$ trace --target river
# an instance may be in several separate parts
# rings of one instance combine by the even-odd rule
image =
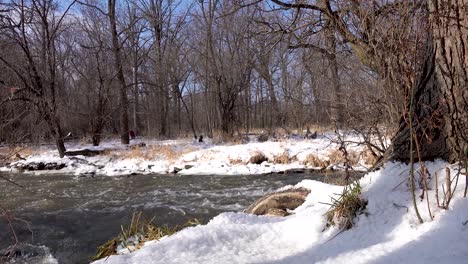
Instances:
[[[89,263],[90,259],[95,253],[97,247],[118,234],[121,226],[128,224],[134,211],[142,210],[149,217],[155,216],[155,224],[172,226],[185,223],[188,219],[197,218],[204,224],[219,213],[231,211],[241,211],[258,198],[285,185],[293,185],[304,179],[323,180],[324,175],[298,174],[284,174],[229,176],[153,175],[140,175],[116,177],[97,176],[93,177],[75,177],[67,175],[53,174],[49,175],[11,174],[10,178],[24,187],[21,188],[0,180],[0,205],[12,211],[16,217],[29,223],[32,234],[25,222],[15,221],[15,231],[22,242],[49,250],[55,259],[62,264]],[[0,218],[0,249],[4,248],[10,243],[6,220]]]

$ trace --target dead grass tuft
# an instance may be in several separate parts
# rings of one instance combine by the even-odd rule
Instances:
[[[176,151],[174,147],[170,145],[154,145],[152,146],[136,146],[131,149],[127,150],[107,150],[102,154],[106,155],[111,156],[118,159],[137,159],[152,160],[160,158],[164,158],[168,160],[175,160],[180,157],[181,154],[187,153],[194,150],[193,148],[187,148],[182,151]]]
[[[133,213],[133,215],[130,224],[128,227],[121,226],[121,233],[116,237],[110,240],[104,244],[98,247],[98,250],[96,254],[93,258],[93,260],[98,260],[116,254],[117,249],[119,246],[127,248],[131,251],[135,251],[141,248],[146,241],[158,240],[166,236],[169,236],[185,228],[198,225],[201,223],[196,219],[191,219],[183,225],[177,226],[170,228],[166,226],[156,226],[154,223],[154,217],[151,219],[146,218],[141,211]]]
[[[275,156],[274,159],[274,163],[277,164],[288,164],[292,161],[291,160],[287,151],[284,152],[278,156]]]
[[[378,157],[377,157],[369,150],[367,150],[361,153],[361,155],[363,160],[365,164],[369,165],[373,165],[378,161]]]
[[[343,163],[346,161],[344,156],[342,152],[338,150],[333,150],[328,153],[328,157],[330,164],[334,164]],[[348,159],[349,165],[354,166],[358,164],[360,159],[360,155],[355,151],[348,151]]]
[[[176,160],[179,156],[181,154],[176,151],[175,150],[173,146],[161,145],[159,146],[153,147],[150,154],[154,156],[155,155],[160,154],[158,155],[163,155],[166,159],[171,160]]]
[[[3,162],[12,162],[20,160],[26,158],[30,156],[35,155],[40,153],[40,150],[30,147],[24,147],[17,146],[13,147],[6,147],[0,148],[0,161]]]
[[[337,225],[341,229],[346,230],[351,228],[354,224],[354,218],[365,211],[367,204],[367,200],[361,199],[360,196],[361,192],[361,188],[358,182],[355,182],[350,185],[344,188],[342,193],[338,199],[333,199],[330,209],[327,213],[327,217],[328,225]]]
[[[229,159],[229,164],[232,165],[246,165],[246,161],[245,163],[242,159],[238,158],[236,159]]]
[[[326,167],[329,165],[328,161],[324,160],[320,160],[316,155],[312,154],[308,154],[306,158],[303,162],[303,164],[308,166],[325,168]]]

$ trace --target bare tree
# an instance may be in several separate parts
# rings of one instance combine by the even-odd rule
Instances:
[[[415,110],[406,118],[415,119],[417,138],[422,140],[421,158],[426,159],[441,157],[453,161],[462,152],[467,133],[466,114],[466,88],[466,72],[459,70],[466,68],[466,44],[455,39],[466,39],[466,31],[463,25],[468,21],[463,9],[466,4],[462,1],[407,1],[383,2],[367,1],[342,1],[332,4],[332,1],[304,1],[298,2],[271,0],[271,2],[287,10],[305,9],[325,17],[332,28],[343,40],[349,44],[362,61],[391,83],[393,87],[414,100]],[[395,159],[406,160],[411,156],[407,144],[411,140],[408,124],[403,117],[399,131],[393,141],[393,146],[387,155]],[[424,56],[417,56],[421,46],[411,44],[425,41],[417,36],[425,30],[423,20],[418,20],[428,13],[430,31],[427,38],[428,48]],[[421,74],[414,70],[424,60],[424,66]],[[451,61],[447,57],[447,50],[456,56]],[[309,26],[317,22],[310,16]],[[424,6],[429,7],[429,12],[425,12]]]
[[[114,55],[114,66],[116,70],[117,78],[119,85],[119,100],[120,104],[119,108],[120,128],[120,138],[122,144],[129,144],[129,135],[128,100],[127,89],[127,85],[123,71],[122,51],[122,44],[119,39],[119,35],[117,30],[116,11],[116,0],[108,0],[108,16],[111,33],[112,43],[112,51]]]
[[[101,13],[95,8],[87,6],[83,6],[81,10],[82,16],[78,22],[79,28],[75,34],[75,41],[79,44],[74,47],[74,57],[72,61],[75,75],[80,76],[74,78],[75,84],[75,91],[73,91],[73,98],[87,97],[87,100],[74,100],[77,106],[75,111],[82,113],[86,118],[84,126],[89,123],[89,130],[92,136],[92,143],[95,147],[100,144],[102,134],[105,126],[109,119],[111,103],[111,94],[113,82],[113,70],[108,68],[107,65],[113,63],[107,58],[112,56],[109,51],[110,43],[110,34],[108,24],[102,24],[102,20],[106,20],[106,15]]]
[[[0,61],[18,80],[18,86],[13,86],[11,96],[5,100],[12,101],[18,100],[32,103],[46,123],[50,133],[55,140],[60,157],[63,157],[65,152],[64,135],[59,115],[58,102],[58,93],[60,89],[58,82],[58,48],[60,35],[64,29],[65,18],[74,1],[59,15],[57,2],[50,0],[33,0],[28,3],[21,1],[13,1],[3,4],[9,11],[1,20],[1,35],[5,37],[5,46],[16,52],[9,54],[1,54]]]

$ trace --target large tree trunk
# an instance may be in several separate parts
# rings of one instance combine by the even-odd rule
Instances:
[[[468,0],[428,0],[430,33],[423,72],[414,92],[414,102],[413,127],[419,143],[419,155],[422,160],[441,158],[453,162],[466,156],[468,131],[468,15],[466,8],[468,4]],[[410,130],[407,122],[401,120],[400,128],[393,140],[393,146],[390,150],[390,157],[397,160],[408,161],[410,156],[409,150]]]
[[[114,55],[115,62],[114,62],[117,73],[117,77],[119,85],[119,98],[120,104],[119,108],[120,126],[120,136],[122,144],[129,144],[129,128],[128,107],[128,103],[126,83],[125,78],[123,72],[123,68],[121,54],[121,46],[118,37],[115,12],[116,12],[116,0],[108,0],[108,4],[109,20],[111,28],[110,27],[112,38],[112,51]]]

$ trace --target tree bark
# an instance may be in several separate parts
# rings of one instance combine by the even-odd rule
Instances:
[[[116,18],[115,14],[116,10],[116,0],[108,0],[108,13],[112,38],[112,51],[114,55],[114,64],[117,72],[117,76],[119,87],[119,98],[120,104],[119,108],[120,126],[120,136],[122,144],[129,144],[129,129],[128,106],[128,102],[125,78],[123,72],[123,68],[121,54],[121,46],[119,42],[116,23]]]
[[[330,32],[326,32],[327,35],[326,38],[327,45],[331,52],[331,53],[327,55],[327,59],[329,63],[329,76],[331,80],[333,88],[333,98],[332,96],[333,101],[331,104],[331,117],[334,122],[336,122],[336,125],[339,129],[343,123],[343,106],[340,80],[338,72],[338,65],[336,55],[336,39],[333,31]]]
[[[468,0],[428,0],[430,29],[424,67],[413,95],[415,111],[412,115],[414,125],[413,128],[416,133],[420,148],[419,155],[422,160],[431,160],[437,158],[442,158],[450,162],[460,160],[466,155],[468,131],[468,17],[467,9]],[[402,119],[400,123],[400,128],[393,140],[389,155],[393,160],[408,161],[410,156],[409,148],[410,136],[408,122]]]
[[[62,158],[65,156],[66,149],[64,145],[64,139],[59,136],[58,138],[57,136],[56,142],[56,146],[59,153],[59,157]]]
[[[136,132],[138,136],[140,134],[139,123],[139,118],[138,114],[139,108],[139,96],[138,79],[138,75],[137,70],[138,72],[137,66],[138,68],[138,62],[134,62],[133,71],[133,76],[132,74],[133,80],[133,93],[134,97],[133,108],[133,128],[135,132]]]

